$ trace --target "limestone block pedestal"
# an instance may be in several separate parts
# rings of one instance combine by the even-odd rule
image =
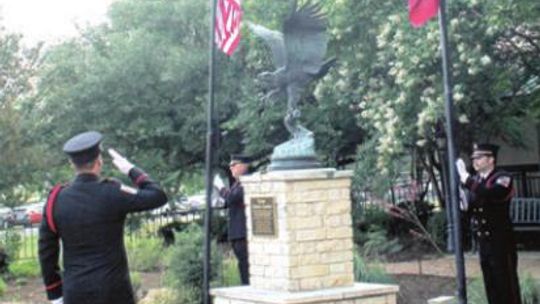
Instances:
[[[398,290],[398,286],[389,285],[362,283],[356,283],[349,287],[344,287],[301,292],[270,291],[258,289],[248,286],[214,289],[211,292],[214,297],[213,304],[316,304],[395,304]]]
[[[304,170],[274,171],[242,177],[241,181],[244,187],[248,234],[248,245],[250,269],[250,286],[215,289],[211,291],[215,304],[286,303],[377,304],[395,304],[398,287],[389,285],[354,283],[352,224],[351,216],[350,183],[352,172],[332,169],[310,169]]]

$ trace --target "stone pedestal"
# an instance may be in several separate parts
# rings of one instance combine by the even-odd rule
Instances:
[[[218,289],[211,291],[215,298],[215,304],[222,303],[232,304],[265,303],[306,303],[359,304],[363,303],[384,304],[395,304],[398,287],[378,284],[354,284],[352,229],[350,191],[350,179],[353,172],[330,169],[310,169],[302,170],[274,171],[242,177],[241,181],[244,187],[248,234],[248,245],[250,269],[250,286]]]
[[[351,286],[313,291],[297,292],[271,291],[258,289],[248,286],[214,289],[212,291],[214,298],[213,304],[395,304],[398,290],[398,286],[389,285],[360,283],[356,283]]]

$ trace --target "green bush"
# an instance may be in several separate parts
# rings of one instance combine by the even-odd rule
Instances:
[[[227,225],[228,219],[226,215],[218,214],[215,211],[212,218],[211,230],[212,238],[216,240],[221,243],[227,241]],[[170,232],[175,233],[181,232],[188,228],[191,224],[198,224],[203,230],[204,224],[204,215],[192,222],[172,221],[164,225],[159,228],[159,233],[164,237],[164,233],[168,233]]]
[[[354,240],[355,244],[362,246],[368,239],[368,232],[372,227],[376,226],[385,231],[388,231],[389,224],[390,222],[390,218],[383,208],[375,205],[368,205],[363,208],[357,207],[354,210],[353,218],[354,224]]]
[[[125,238],[126,245],[126,249],[130,267],[131,270],[143,272],[151,271],[159,269],[162,259],[164,251],[161,240],[153,237],[149,237],[145,238]]]
[[[482,278],[473,278],[467,285],[467,295],[469,302],[469,303],[482,304],[488,304],[487,301],[484,284]]]
[[[520,282],[521,299],[523,304],[536,304],[540,303],[540,288],[537,283],[532,276],[528,273],[519,274]],[[484,284],[482,278],[474,278],[467,286],[467,291],[468,295],[469,303],[480,304],[487,304],[487,297],[486,297]]]
[[[431,237],[436,244],[441,248],[446,248],[447,235],[446,222],[446,215],[444,211],[436,212],[429,218],[427,225],[427,229]]]
[[[4,280],[4,279],[0,277],[0,297],[4,295],[7,289],[7,285]]]
[[[394,279],[387,273],[385,269],[382,265],[377,263],[369,264],[365,261],[363,257],[355,250],[354,259],[354,271],[355,281],[367,282],[378,283],[394,283]]]
[[[125,223],[125,227],[129,235],[130,234],[136,234],[140,230],[143,225],[143,219],[148,216],[147,214],[143,212],[138,212],[140,213],[133,213],[128,216],[127,217]]]
[[[213,216],[212,225],[212,234],[213,238],[215,238],[217,242],[227,242],[228,236],[228,228],[227,226],[228,222],[228,218],[225,214],[225,216],[221,215],[215,215]]]
[[[166,284],[175,290],[181,291],[179,295],[178,303],[189,304],[195,304],[202,303],[203,265],[203,243],[204,237],[200,226],[193,224],[184,231],[176,234],[174,247],[172,246],[168,261],[168,265],[166,275]],[[211,266],[212,272],[209,277],[213,279],[217,278],[217,270],[220,269],[219,265],[221,258],[216,250],[215,243],[213,246]]]
[[[407,238],[411,236],[410,231],[413,230],[418,230],[419,227],[427,228],[427,223],[432,214],[434,206],[428,202],[416,200],[417,201],[403,201],[392,207],[390,209],[391,218],[388,231],[389,237]]]
[[[3,234],[0,238],[0,250],[3,250],[8,257],[8,263],[16,259],[18,254],[21,247],[22,242],[20,234],[12,228],[5,229]]]
[[[131,272],[130,270],[130,278],[133,289],[135,293],[141,288],[142,284],[141,274],[138,272]]]
[[[222,276],[223,274],[222,281],[222,286],[236,286],[241,285],[241,280],[240,275],[238,269],[237,262],[236,258],[232,257],[226,259],[223,261]]]
[[[40,275],[40,268],[39,264],[37,260],[31,259],[33,260],[19,260],[14,262],[9,265],[9,273],[15,278],[23,278],[36,277]]]
[[[390,240],[388,240],[385,230],[378,226],[374,225],[369,230],[366,235],[366,240],[361,248],[361,252],[362,252],[364,256],[375,257],[379,257],[382,255],[395,253],[400,251],[403,247],[399,242],[397,238]]]
[[[519,274],[520,282],[520,288],[522,300],[522,304],[536,304],[540,303],[540,286],[531,275],[530,273]]]

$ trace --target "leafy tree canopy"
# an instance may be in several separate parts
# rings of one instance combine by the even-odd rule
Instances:
[[[42,57],[20,48],[17,36],[2,35],[1,54],[2,71],[12,81],[6,82],[0,74],[0,85],[9,87],[0,97],[0,106],[4,107],[0,124],[5,124],[2,149],[39,155],[38,160],[29,156],[24,159],[37,169],[41,160],[49,168],[28,174],[28,169],[1,186],[13,189],[14,185],[29,183],[40,185],[69,179],[70,171],[61,152],[63,141],[82,130],[96,129],[106,134],[105,147],[114,147],[157,177],[173,192],[179,191],[180,181],[195,175],[200,178],[205,155],[208,66],[209,7],[206,1],[175,0],[171,1],[122,0],[114,2],[109,11],[110,23],[81,30],[81,35],[47,50]],[[437,23],[431,22],[421,29],[413,29],[408,23],[406,5],[402,2],[363,0],[321,1],[328,18],[330,40],[328,55],[338,57],[338,63],[327,76],[312,85],[304,93],[301,104],[303,125],[315,132],[318,153],[325,165],[342,167],[355,161],[360,162],[359,181],[368,185],[375,173],[383,180],[401,170],[397,160],[408,154],[415,160],[426,158],[435,151],[435,133],[442,129],[443,107],[439,35]],[[540,31],[538,21],[540,3],[532,0],[507,1],[503,0],[483,1],[458,0],[450,2],[448,19],[451,48],[458,135],[459,149],[466,150],[472,139],[500,137],[514,144],[524,143],[518,129],[523,118],[538,120],[540,96],[539,89]],[[285,111],[285,100],[276,100],[273,105],[262,104],[259,97],[265,93],[257,79],[259,73],[272,69],[270,51],[244,27],[240,47],[232,58],[217,52],[215,96],[220,147],[217,158],[223,168],[230,153],[245,152],[256,156],[265,164],[274,146],[289,138],[282,122]],[[264,1],[244,0],[244,19],[279,30],[290,4],[287,0]],[[0,170],[12,170],[23,163],[6,159]],[[33,77],[38,57],[43,59],[37,74]],[[33,82],[37,85],[37,94],[30,94]],[[356,156],[358,145],[364,143],[360,153]],[[25,152],[26,142],[34,147]]]

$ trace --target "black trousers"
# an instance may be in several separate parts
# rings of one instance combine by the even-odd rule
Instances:
[[[480,240],[479,244],[480,262],[483,275],[486,293],[489,304],[522,304],[521,299],[519,283],[517,272],[517,254],[515,248],[502,248],[501,244],[494,244],[490,242]]]
[[[238,267],[240,274],[242,285],[249,285],[249,267],[248,252],[247,243],[246,239],[238,239],[236,240],[231,240],[232,249],[237,259],[238,263]]]

